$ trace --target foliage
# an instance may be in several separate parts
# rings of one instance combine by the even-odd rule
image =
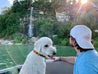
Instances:
[[[41,20],[35,23],[36,33],[37,36],[41,36],[45,35],[49,37],[50,37],[54,34],[52,33],[53,31],[53,24],[48,20]]]
[[[94,46],[97,47],[98,47],[98,37],[94,39],[93,38]]]
[[[26,44],[27,42],[27,37],[24,35],[20,33],[17,33],[13,35],[14,39],[13,37],[14,41],[14,43],[21,43]]]
[[[13,6],[10,8],[6,8],[8,7],[3,8],[2,15],[0,15],[0,37],[4,37],[4,39],[11,37],[10,36],[18,31],[19,33],[21,26],[18,24],[20,24],[20,20],[19,19],[24,16],[24,15],[28,13],[27,8],[28,10],[27,2],[26,1],[22,1],[18,2],[19,1],[15,0]]]
[[[95,39],[94,41],[94,46],[97,47],[98,47],[98,39],[97,42]]]
[[[71,22],[67,22],[61,23],[63,22],[52,21],[45,19],[46,20],[41,20],[36,22],[35,25],[36,30],[35,28],[36,32],[36,35],[42,37],[43,36],[47,36],[53,39],[54,44],[59,45],[69,45],[68,41],[69,43],[68,36],[69,32],[70,34],[70,30],[73,26]]]
[[[6,38],[17,31],[18,29],[19,31],[19,19],[18,21],[19,17],[18,15],[14,13],[15,14],[6,15],[8,16],[4,15],[6,16],[1,15],[0,20],[0,30],[1,34],[0,37],[5,37]]]
[[[47,14],[50,15],[48,14],[53,15],[55,16],[55,7],[54,9],[55,4],[53,2],[49,2],[44,0],[38,0],[40,1],[36,1],[33,3],[33,7],[38,10],[41,11],[45,12],[43,13],[45,14]]]
[[[61,38],[57,38],[59,37],[57,36],[52,38],[54,45],[62,45],[60,44],[61,42]]]
[[[70,39],[66,38],[62,40],[61,43],[62,46],[68,46],[69,44],[69,40]]]
[[[36,16],[36,15],[41,19],[36,20],[38,21],[34,21],[35,23],[34,27],[34,31],[33,31],[35,36],[40,36],[38,37],[47,36],[53,39],[54,43],[54,44],[59,45],[69,45],[68,40],[68,34],[69,34],[72,27],[76,25],[73,25],[72,21],[66,22],[58,22],[55,18],[55,10],[59,8],[61,2],[59,3],[60,0],[55,1],[51,2],[51,3],[45,0],[38,0],[33,3],[32,4],[32,0],[20,0],[22,1],[15,0],[13,6],[10,8],[5,7],[3,13],[2,11],[2,15],[0,15],[0,38],[4,37],[4,39],[8,38],[11,39],[15,39],[14,42],[17,43],[15,42],[22,43],[26,43],[27,39],[26,36],[22,37],[24,36],[19,36],[13,35],[17,32],[20,32],[24,34],[25,29],[27,30],[27,28],[24,28],[23,27],[18,24],[20,24],[20,20],[18,19],[23,18],[28,14],[30,13],[30,9],[31,5],[33,6],[35,11],[36,11],[38,12],[34,12],[33,15]],[[81,15],[81,17],[79,17],[79,21],[76,23],[80,24],[84,24],[88,26],[92,30],[93,34],[93,39],[95,40],[94,43],[95,41],[95,46],[97,46],[97,41],[94,39],[98,38],[98,33],[94,33],[96,32],[94,31],[98,29],[98,24],[96,22],[97,20],[95,16],[97,16],[97,12],[94,10],[93,10],[89,12],[90,7],[88,6],[87,10],[86,12],[84,7],[83,11],[85,11],[85,14]],[[69,12],[65,15],[69,15],[71,20],[75,17],[74,16],[73,14],[75,14],[77,9],[80,6],[75,2],[77,1],[73,0],[73,4],[70,4],[71,0],[70,0],[67,2],[66,0],[65,5],[65,12]],[[39,14],[40,11],[43,11],[44,13],[44,15]],[[27,20],[26,26],[25,27],[27,26],[28,22]],[[94,1],[96,0],[92,0]],[[23,29],[24,31],[22,31]],[[53,37],[54,36],[56,37]]]
[[[74,26],[71,22],[63,22],[65,23],[61,23],[59,26],[58,31],[58,36],[62,38],[68,38],[68,36],[70,33],[71,28]]]
[[[57,36],[52,38],[54,45],[67,46],[69,46],[69,39],[67,38],[61,38]]]
[[[2,10],[1,14],[3,15],[7,15],[11,12],[11,8],[9,8],[5,6],[6,7],[2,8]]]
[[[44,25],[44,20],[39,20],[41,21],[37,21],[35,24],[35,28],[34,26],[35,30],[35,34],[36,36],[40,36],[39,32],[40,34],[40,28],[43,23]]]
[[[53,28],[53,24],[47,21],[42,25],[41,26],[41,32],[42,32],[49,37],[52,37],[53,33],[52,34]]]
[[[27,11],[28,8],[27,1],[19,1],[21,2],[16,1],[16,3],[15,1],[12,7],[12,12],[15,13],[25,11]]]
[[[98,32],[95,32],[95,30],[98,30],[98,24],[97,23],[92,25],[90,23],[87,25],[92,31],[92,38],[94,39],[98,38]]]

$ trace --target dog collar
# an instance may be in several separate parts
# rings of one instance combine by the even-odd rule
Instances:
[[[35,54],[36,54],[42,57],[46,57],[45,56],[41,54],[34,50],[33,50]]]

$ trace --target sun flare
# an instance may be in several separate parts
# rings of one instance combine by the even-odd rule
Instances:
[[[83,4],[87,3],[88,0],[81,0],[82,5]]]

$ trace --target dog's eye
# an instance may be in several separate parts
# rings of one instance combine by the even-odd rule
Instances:
[[[48,45],[45,45],[45,47],[48,47]]]

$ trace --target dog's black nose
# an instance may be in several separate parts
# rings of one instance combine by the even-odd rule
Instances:
[[[55,53],[57,52],[53,52],[53,55],[57,54]]]

